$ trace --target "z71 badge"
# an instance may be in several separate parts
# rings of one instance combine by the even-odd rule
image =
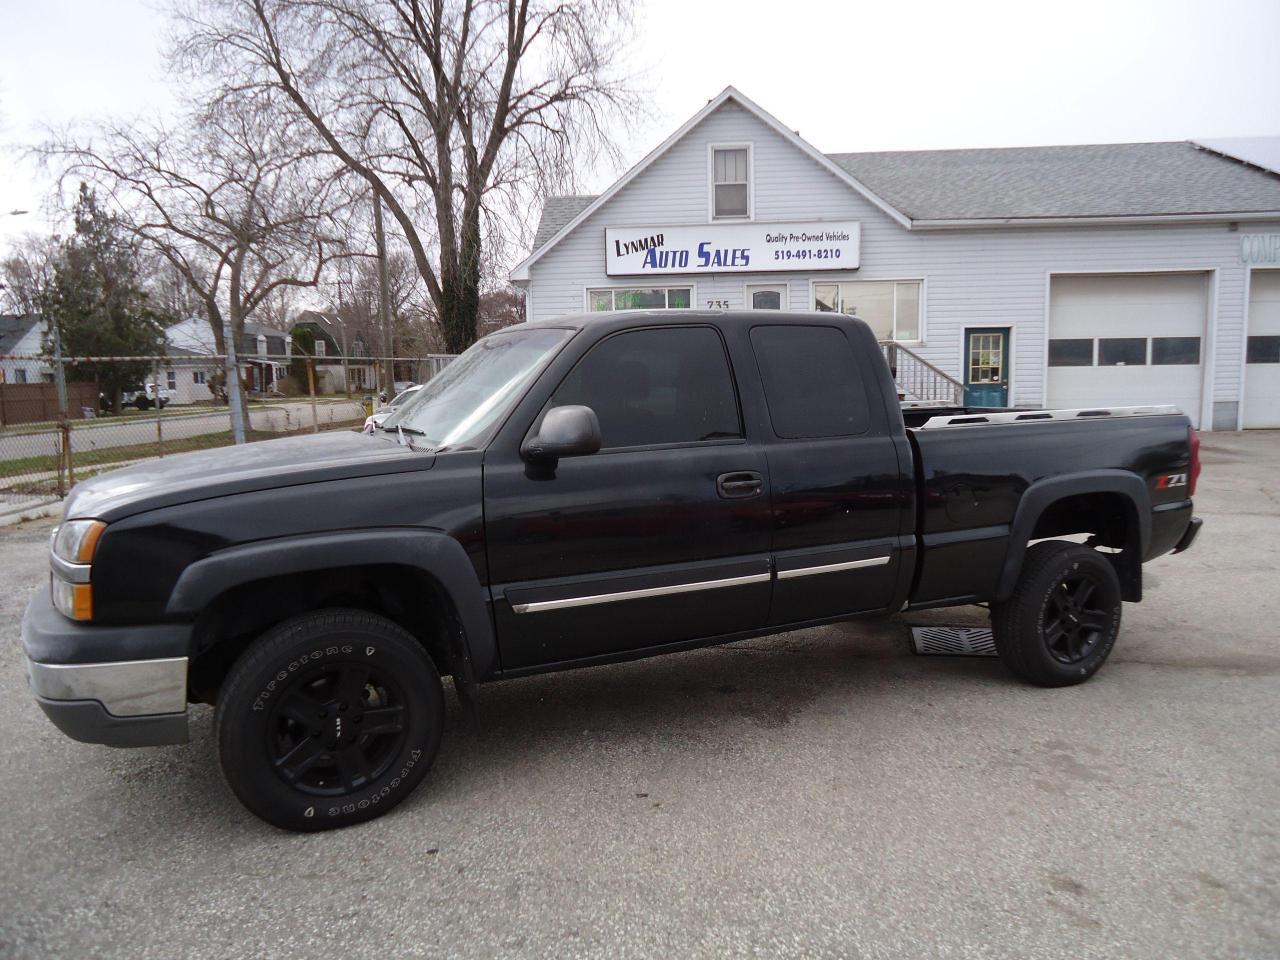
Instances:
[[[1174,473],[1176,474],[1162,475],[1157,478],[1156,489],[1166,489],[1178,487],[1185,487],[1187,484],[1187,474],[1183,473]]]

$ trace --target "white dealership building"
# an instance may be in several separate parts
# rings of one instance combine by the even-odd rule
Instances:
[[[907,399],[929,399],[929,376],[946,379],[973,404],[1073,407],[1174,402],[1205,430],[1280,426],[1280,138],[935,151],[825,154],[730,86],[599,196],[552,197],[545,204],[532,252],[510,275],[526,292],[529,319],[632,307],[839,310],[865,318],[885,343]]]

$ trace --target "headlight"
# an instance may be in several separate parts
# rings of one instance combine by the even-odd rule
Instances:
[[[51,543],[51,590],[54,607],[69,618],[77,620],[91,620],[93,612],[93,604],[91,578],[92,562],[99,540],[107,524],[96,520],[72,520],[65,522],[54,530]]]
[[[104,522],[96,520],[71,520],[63,523],[54,530],[51,547],[54,556],[68,563],[83,564],[91,563],[100,537],[106,526]]]

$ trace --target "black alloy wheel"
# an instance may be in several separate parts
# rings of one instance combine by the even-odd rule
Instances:
[[[439,673],[421,642],[393,621],[366,611],[339,609],[304,614],[271,629],[241,655],[222,684],[218,697],[216,736],[223,773],[239,800],[258,817],[288,830],[313,831],[347,826],[380,816],[407,797],[424,778],[438,750],[444,721],[443,694]]]
[[[1107,610],[1090,606],[1100,595],[1098,578],[1085,569],[1063,578],[1056,589],[1051,592],[1045,607],[1042,626],[1045,643],[1051,655],[1060,663],[1071,665],[1085,660],[1103,638],[1109,626],[1110,614]]]
[[[1089,547],[1066,541],[1045,541],[1032,545],[1025,555],[1019,578],[1009,599],[992,607],[993,634],[998,655],[1017,677],[1039,686],[1056,687],[1080,683],[1092,677],[1107,659],[1118,637],[1122,605],[1119,579],[1108,557]]]
[[[405,694],[393,678],[356,662],[322,664],[293,678],[270,712],[267,724],[267,752],[275,772],[294,789],[318,796],[340,796],[374,781],[385,772],[403,745],[407,732]]]

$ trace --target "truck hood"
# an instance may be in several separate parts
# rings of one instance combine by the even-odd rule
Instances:
[[[428,469],[434,464],[435,454],[396,444],[387,438],[348,431],[334,431],[229,446],[158,459],[103,473],[76,485],[67,500],[63,516],[97,518],[109,521],[156,508],[239,493],[338,479]]]

